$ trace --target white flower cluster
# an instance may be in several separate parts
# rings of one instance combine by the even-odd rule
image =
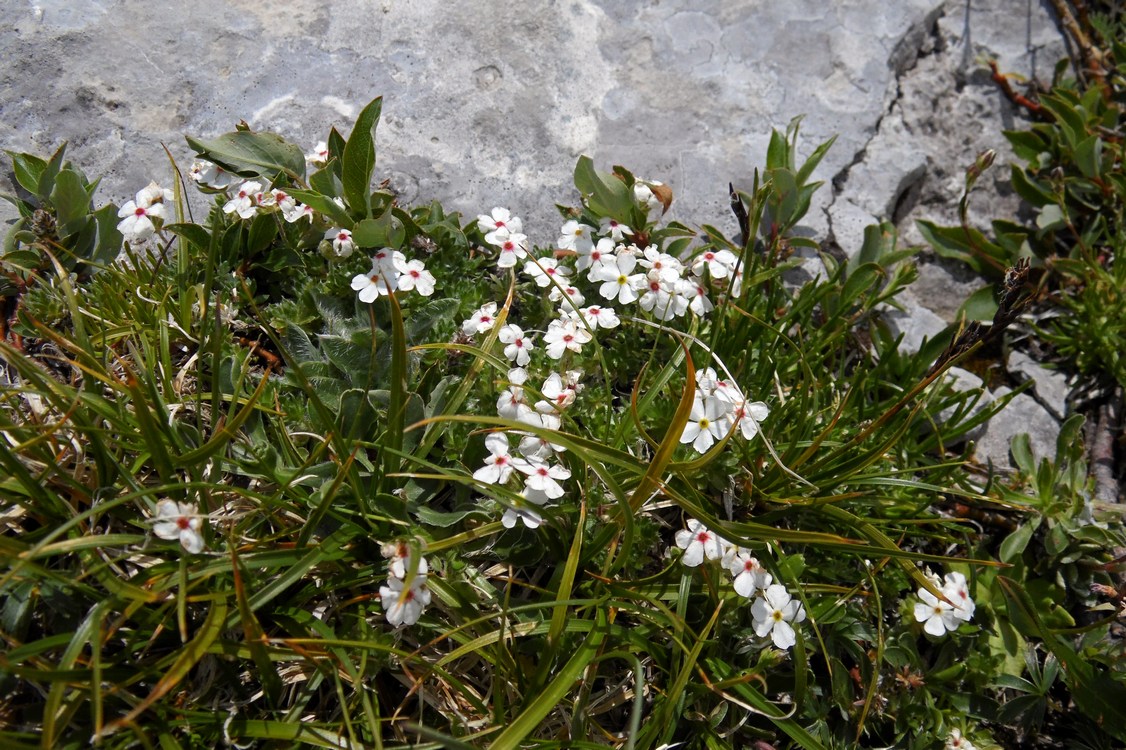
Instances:
[[[279,189],[263,189],[261,182],[250,180],[241,182],[234,188],[235,176],[207,160],[195,160],[189,174],[192,179],[201,186],[226,191],[228,199],[222,208],[226,214],[235,214],[241,219],[251,219],[261,211],[280,211],[287,223],[295,223],[304,218],[313,219],[314,210],[309,206],[298,203],[294,197]]]
[[[932,636],[941,637],[947,632],[953,632],[963,623],[972,619],[976,606],[969,594],[967,580],[963,574],[958,572],[950,572],[942,582],[934,575],[929,576],[939,588],[947,601],[941,600],[923,587],[918,590],[919,601],[914,606],[915,621],[924,623],[924,631]]]
[[[154,219],[163,222],[166,218],[166,202],[170,203],[173,199],[172,191],[162,188],[153,181],[135,195],[135,199],[124,204],[118,211],[118,215],[121,220],[117,227],[127,241],[134,243],[140,243],[149,239],[157,229]]]
[[[387,621],[393,626],[412,625],[416,623],[424,610],[431,602],[431,594],[427,586],[429,571],[429,565],[424,557],[418,556],[416,561],[410,546],[404,542],[384,544],[381,551],[383,556],[388,558],[389,577],[386,585],[380,587],[379,591],[382,607]]]
[[[748,550],[730,543],[695,519],[688,519],[687,528],[675,533],[675,544],[684,551],[682,563],[689,567],[697,567],[706,560],[720,560],[722,567],[733,576],[733,587],[740,596],[754,599],[751,609],[754,630],[759,637],[769,636],[778,649],[788,649],[796,644],[796,633],[792,625],[806,620],[806,613],[801,603],[793,600],[784,585],[772,583],[772,576]]]
[[[718,440],[727,435],[736,426],[747,441],[752,439],[759,433],[759,424],[769,416],[769,407],[762,401],[748,403],[738,386],[718,377],[714,369],[709,367],[696,371],[697,390],[690,417],[680,438],[682,444],[690,443],[698,453],[703,454]]]
[[[507,508],[501,520],[504,527],[513,528],[519,519],[527,528],[537,528],[544,520],[534,507],[543,507],[563,497],[566,492],[560,483],[570,478],[571,474],[567,468],[552,459],[565,448],[529,432],[514,431],[520,439],[513,455],[508,434],[504,432],[490,433],[484,441],[489,453],[482,466],[473,473],[474,480],[491,485],[506,485],[514,476],[521,475],[524,483],[519,495],[532,507]],[[574,402],[582,388],[580,371],[551,372],[539,390],[543,398],[532,403],[524,387],[529,374],[523,367],[515,367],[508,372],[508,386],[500,395],[496,406],[499,416],[535,427],[553,430],[559,429],[562,415]],[[527,352],[514,342],[505,347],[516,351],[516,358]],[[480,311],[477,320],[488,316]],[[467,326],[476,319],[472,318],[465,322]]]
[[[379,296],[386,296],[398,291],[415,291],[424,296],[433,295],[435,279],[419,259],[407,260],[402,252],[388,248],[381,248],[372,256],[372,269],[366,274],[356,274],[351,281],[351,288],[359,293],[359,298],[362,302],[371,303]],[[333,229],[326,235],[326,239],[331,235],[335,234],[334,246],[340,242],[339,257],[346,257],[354,251],[351,235],[347,230]]]

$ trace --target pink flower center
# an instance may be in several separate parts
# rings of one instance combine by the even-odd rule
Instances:
[[[190,528],[190,518],[183,516],[181,516],[176,519],[176,525],[179,529],[184,530]]]
[[[711,539],[711,535],[707,532],[698,532],[695,539],[702,544],[707,544]]]
[[[145,216],[146,214],[146,209],[142,208],[143,207],[138,207],[135,211],[135,215],[139,217],[141,216]]]

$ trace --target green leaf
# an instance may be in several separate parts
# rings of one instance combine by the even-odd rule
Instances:
[[[597,607],[596,612],[596,622],[570,659],[560,670],[555,679],[536,695],[530,696],[525,709],[489,746],[489,750],[516,750],[570,691],[595,656],[605,636],[605,607]]]
[[[370,195],[370,184],[376,161],[374,134],[381,113],[382,97],[377,97],[362,110],[345,145],[342,160],[342,180],[344,197],[350,208],[370,218],[371,212],[369,201]]]
[[[289,194],[299,201],[311,207],[316,211],[329,217],[338,228],[353,229],[354,222],[345,209],[335,202],[332,198],[310,190],[290,189]]]
[[[1023,169],[1014,163],[1011,167],[1011,181],[1014,191],[1024,200],[1034,206],[1041,207],[1054,203],[1056,200],[1049,190],[1042,186],[1040,182],[1034,179]]]
[[[85,228],[90,211],[90,203],[86,189],[78,173],[70,169],[62,169],[56,176],[50,199],[55,209],[59,237],[67,238]]]
[[[993,320],[998,308],[993,285],[986,285],[973,292],[963,303],[959,310],[959,317],[963,316],[969,321],[989,322]]]
[[[164,225],[164,229],[171,232],[201,250],[207,250],[210,246],[211,235],[205,228],[197,224],[184,222]]]
[[[389,207],[377,218],[364,219],[356,223],[352,229],[354,243],[361,248],[374,248],[385,247],[391,244],[393,228],[392,219],[392,211]]]
[[[52,157],[40,174],[38,182],[34,191],[35,195],[43,202],[49,201],[49,196],[53,193],[55,179],[62,167],[65,152],[67,145],[65,141]]]
[[[303,181],[305,174],[305,161],[303,152],[300,148],[274,133],[236,130],[209,141],[186,137],[187,144],[201,157],[209,160],[229,171],[245,176],[262,177],[271,181],[280,172],[295,181]]]
[[[1040,525],[1042,517],[1036,516],[1020,526],[1017,530],[1008,535],[1000,545],[999,554],[999,559],[1003,562],[1012,564],[1018,561],[1029,543],[1033,535]]]
[[[117,228],[119,221],[117,214],[117,205],[109,204],[94,212],[93,216],[97,226],[97,244],[93,252],[88,259],[89,264],[107,265],[115,259],[121,250],[123,242],[123,236]]]
[[[576,187],[583,196],[589,208],[597,215],[611,217],[619,221],[625,221],[633,204],[632,195],[623,180],[611,174],[605,174],[597,172],[590,157],[584,155],[578,159],[574,172],[574,182]]]
[[[37,195],[40,178],[47,166],[47,162],[40,158],[31,154],[21,153],[5,150],[12,160],[13,170],[16,181],[22,188],[33,195]]]

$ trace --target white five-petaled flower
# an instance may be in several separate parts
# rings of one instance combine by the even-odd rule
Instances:
[[[527,257],[527,239],[525,235],[518,233],[510,233],[506,230],[497,230],[495,244],[499,249],[497,264],[498,268],[511,268],[515,266],[518,260]]]
[[[579,313],[588,325],[593,329],[601,328],[606,329],[614,328],[620,326],[620,320],[613,308],[594,305],[582,308]]]
[[[413,290],[423,296],[431,296],[435,289],[435,278],[425,267],[422,261],[417,259],[404,262],[398,280],[398,288],[403,291],[409,291]]]
[[[533,434],[526,434],[522,438],[518,447],[521,454],[528,459],[547,459],[554,453],[561,453],[566,451],[565,447],[550,442],[546,438]],[[546,413],[542,414],[530,410],[521,414],[520,420],[527,424],[551,430],[559,430],[561,423],[561,417],[557,414]]]
[[[689,300],[677,291],[676,282],[663,281],[658,273],[652,269],[646,274],[643,288],[644,292],[639,299],[638,304],[644,310],[651,313],[660,320],[665,321],[682,316],[688,308]]]
[[[567,350],[581,352],[582,346],[592,340],[591,332],[573,320],[569,319],[557,319],[552,321],[543,337],[546,353],[553,359],[560,359]]]
[[[404,580],[393,576],[388,579],[387,585],[380,587],[379,592],[386,619],[393,626],[412,625],[417,622],[423,610],[431,602],[431,594],[426,584],[428,576],[420,573],[413,577],[408,587]]]
[[[311,206],[295,202],[291,205],[283,204],[281,208],[284,220],[288,223],[295,223],[304,218],[308,218],[311,223],[315,212]]]
[[[613,263],[608,263],[592,268],[589,277],[592,282],[603,282],[599,288],[599,294],[605,299],[612,301],[616,300],[622,304],[628,304],[638,299],[636,289],[645,283],[645,275],[633,273],[638,261],[634,255],[627,253],[619,253],[615,258]]]
[[[152,236],[156,229],[153,219],[165,220],[165,204],[173,199],[172,191],[162,188],[154,182],[136,193],[135,199],[124,204],[118,211],[118,217],[123,219],[116,227],[131,242],[141,242]]]
[[[713,250],[708,249],[694,258],[691,267],[693,272],[701,276],[705,267],[713,279],[722,279],[727,278],[738,263],[738,258],[728,249]]]
[[[977,750],[976,746],[968,739],[964,737],[959,729],[953,728],[945,741],[944,750]]]
[[[311,152],[305,155],[305,159],[306,163],[315,166],[324,166],[329,159],[330,155],[328,147],[324,141],[320,141],[315,146]]]
[[[522,234],[522,222],[520,218],[512,216],[507,208],[494,207],[489,215],[478,215],[477,224],[480,231],[485,234],[485,241],[494,245],[499,244],[499,231],[515,234]]]
[[[343,259],[349,257],[353,252],[355,248],[351,231],[346,229],[333,227],[326,231],[323,239],[331,241],[333,252],[335,257]]]
[[[562,411],[574,403],[577,393],[577,387],[565,384],[561,375],[553,372],[546,379],[541,390],[546,400],[538,401],[535,405],[536,411],[542,414],[550,414]]]
[[[167,540],[178,540],[184,549],[193,554],[201,552],[205,545],[201,534],[202,520],[195,505],[188,503],[178,503],[170,499],[164,499],[157,504],[157,513],[153,530],[157,537]]]
[[[504,352],[506,357],[520,367],[526,366],[530,360],[530,353],[534,348],[531,338],[527,336],[519,326],[512,324],[507,324],[498,331],[498,339],[505,345]]]
[[[398,273],[393,270],[389,271],[385,266],[373,261],[372,270],[367,274],[358,274],[351,280],[351,288],[359,293],[358,296],[360,301],[371,304],[377,297],[391,295],[398,287]]]
[[[563,225],[558,243],[560,248],[573,250],[580,254],[587,253],[593,245],[591,235],[593,227],[574,220],[569,220]]]
[[[758,591],[770,587],[773,577],[749,551],[742,549],[737,549],[728,558],[727,568],[734,578],[733,585],[735,591],[743,597],[750,598]]]
[[[928,590],[922,588],[917,592],[921,601],[914,605],[914,616],[917,622],[924,622],[924,631],[932,636],[941,637],[948,631],[952,632],[958,628],[962,621],[950,603],[938,599]]]
[[[607,236],[616,242],[620,242],[624,240],[625,236],[633,236],[633,230],[628,226],[610,217],[603,217],[600,221],[599,233]]]
[[[687,523],[688,528],[677,531],[674,537],[677,547],[685,551],[681,561],[686,566],[695,567],[701,564],[705,559],[712,560],[721,559],[724,554],[724,543],[722,539],[696,519],[689,519]]]
[[[229,187],[234,180],[234,176],[217,165],[207,160],[200,159],[193,162],[190,172],[191,179],[197,183],[211,188],[222,189]]]
[[[541,492],[549,499],[558,499],[564,495],[564,490],[558,482],[569,478],[571,474],[569,470],[560,465],[549,465],[545,460],[535,457],[524,459],[514,459],[515,468],[527,476],[526,483],[527,488]]]
[[[490,484],[503,484],[507,482],[512,473],[514,460],[509,451],[509,442],[507,436],[503,433],[490,433],[485,440],[485,444],[490,453],[485,459],[485,465],[473,473],[473,478],[479,481]]]
[[[226,214],[235,213],[242,219],[252,218],[256,213],[258,208],[256,197],[262,190],[261,184],[255,181],[245,181],[236,190],[234,196],[229,199],[222,209]]]
[[[590,269],[588,279],[593,281],[592,274],[595,269],[604,265],[613,263],[616,244],[612,238],[604,237],[585,251],[577,251],[576,268],[580,271]]]
[[[579,289],[573,286],[565,286],[563,287],[552,287],[548,296],[549,300],[555,302],[560,302],[560,310],[568,313],[572,313],[585,303],[585,298]]]
[[[964,574],[955,571],[945,575],[944,585],[942,590],[944,595],[954,604],[954,613],[957,618],[967,622],[972,619],[976,606],[969,594],[968,584]]]
[[[646,269],[648,278],[654,277],[663,282],[673,284],[682,277],[683,265],[676,257],[660,251],[656,245],[649,245],[642,252],[642,256],[639,260],[639,264]]]
[[[557,259],[547,257],[537,259],[530,259],[523,265],[523,273],[533,279],[539,287],[544,288],[552,286],[552,279],[564,286],[569,282],[568,277],[572,270],[566,266],[559,266]]]
[[[528,528],[534,529],[543,523],[542,517],[534,508],[521,507],[519,508],[507,508],[501,519],[502,525],[508,528],[514,528],[518,519]],[[526,487],[520,495],[529,503],[542,506],[550,499],[542,492]]]
[[[696,451],[701,454],[705,453],[716,441],[724,436],[723,425],[724,407],[722,403],[713,396],[702,396],[698,394],[694,401],[689,420],[685,426],[679,441],[683,444],[691,443]]]
[[[769,416],[769,407],[763,402],[748,402],[739,395],[731,405],[733,410],[724,417],[722,430],[726,433],[730,425],[729,420],[734,420],[745,440],[751,440],[757,435],[760,429],[760,424]],[[717,389],[716,398],[723,400],[724,396]]]
[[[703,317],[713,310],[714,306],[707,295],[707,291],[701,282],[697,278],[679,280],[674,287],[678,294],[688,300],[688,309],[698,316]]]
[[[467,336],[471,336],[477,333],[484,333],[492,329],[496,322],[496,314],[498,306],[496,302],[490,302],[479,308],[467,319],[462,324],[462,333]]]
[[[791,623],[799,623],[805,620],[806,614],[801,603],[793,600],[784,586],[780,584],[772,584],[766,588],[764,592],[757,597],[751,609],[755,632],[760,637],[770,635],[775,646],[780,649],[789,649],[796,644],[796,633]]]

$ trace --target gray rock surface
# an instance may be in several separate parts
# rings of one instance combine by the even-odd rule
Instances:
[[[1032,451],[1038,460],[1044,457],[1054,461],[1059,424],[1052,414],[1027,393],[1019,393],[996,415],[991,419],[975,447],[974,459],[983,464],[991,463],[997,469],[1016,468],[1010,459],[1009,448],[1012,438],[1023,433],[1029,434]],[[992,391],[995,398],[1001,398],[1011,393],[1011,389],[1002,386]]]
[[[100,196],[122,203],[153,178],[168,184],[170,173],[162,142],[185,169],[192,159],[182,135],[209,137],[231,130],[240,118],[311,148],[334,124],[346,134],[361,106],[376,95],[385,96],[377,170],[407,202],[437,200],[470,216],[502,204],[524,217],[526,231],[537,244],[554,241],[560,222],[553,204],[576,202],[570,175],[577,157],[586,152],[602,167],[622,163],[637,175],[670,183],[676,196],[671,216],[736,231],[727,203],[726,183],[749,187],[754,168],[763,164],[770,131],[803,114],[803,153],[834,134],[839,137],[815,176],[826,181],[809,215],[807,232],[855,254],[869,221],[892,218],[906,243],[920,243],[915,217],[953,223],[965,166],[984,148],[998,148],[998,162],[973,199],[973,221],[1017,211],[1017,201],[1006,189],[1008,151],[999,130],[1017,125],[1017,114],[989,79],[983,59],[996,58],[1004,72],[1045,79],[1064,50],[1046,3],[1029,0],[838,0],[834,2],[751,0],[532,0],[523,4],[426,0],[292,0],[283,4],[232,0],[155,4],[132,0],[0,0],[0,45],[6,64],[0,75],[0,147],[46,154],[67,139],[70,157],[91,175],[104,175]],[[913,341],[954,320],[959,302],[980,283],[936,263],[923,269],[914,319],[898,322]],[[15,215],[0,203],[0,220]]]

